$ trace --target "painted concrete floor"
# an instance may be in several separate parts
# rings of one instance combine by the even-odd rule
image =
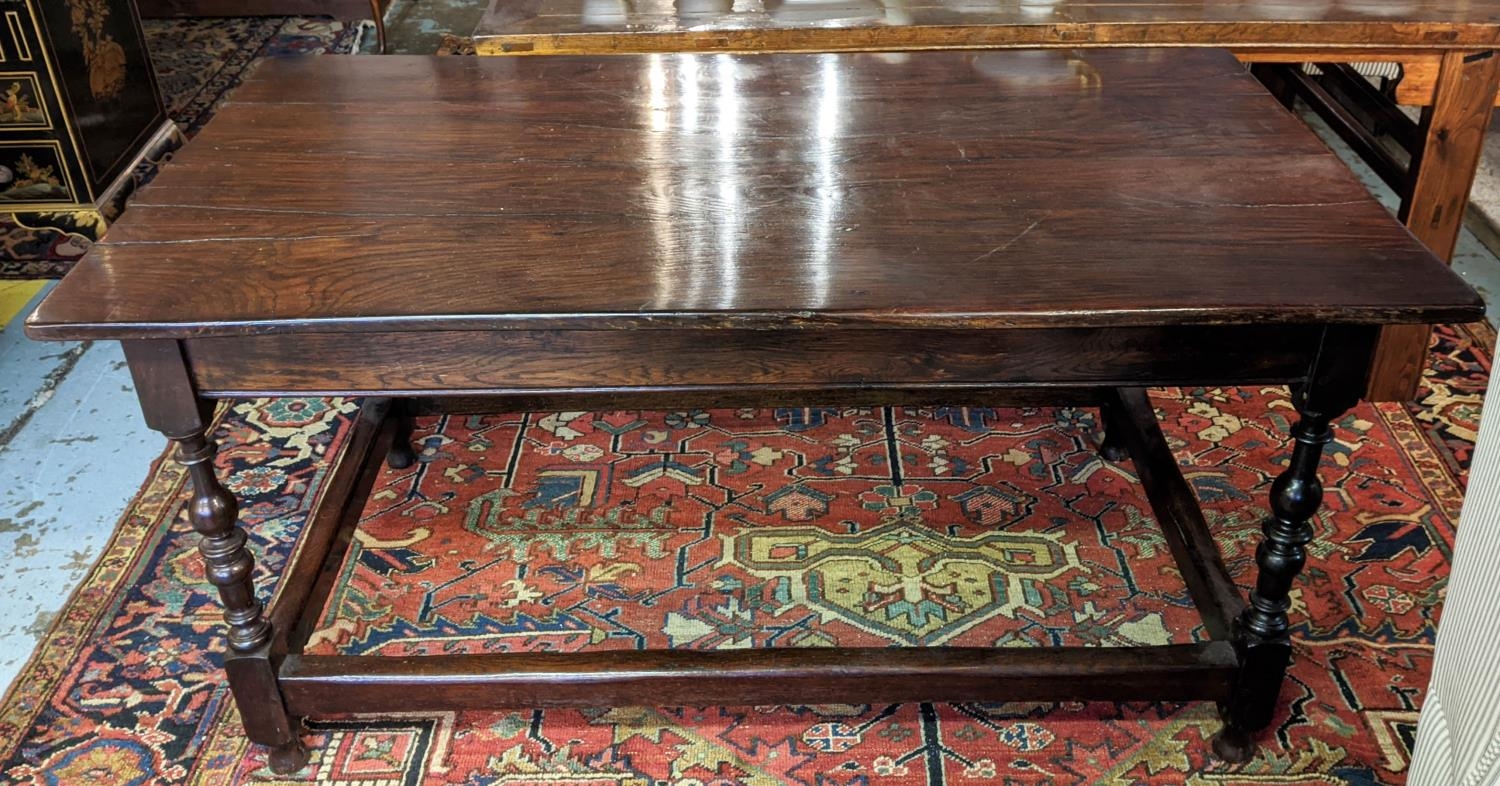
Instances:
[[[1496,111],[1471,197],[1470,225],[1493,252],[1500,255],[1500,111]]]
[[[144,426],[120,349],[116,343],[40,344],[23,338],[20,322],[45,286],[40,282],[0,283],[0,436],[0,556],[7,560],[7,570],[0,572],[0,685],[9,685],[52,619],[93,564],[112,533],[115,524],[147,474],[149,464],[167,447],[164,439]],[[467,34],[478,20],[483,3],[476,0],[397,0],[388,14],[392,52],[432,53],[446,30]],[[1500,260],[1469,232],[1464,232],[1454,266],[1487,297],[1491,323],[1500,324]],[[1325,128],[1322,133],[1388,207],[1394,209],[1396,197]],[[1494,204],[1500,207],[1500,192],[1495,192]]]
[[[126,506],[146,477],[150,462],[164,450],[165,440],[144,426],[121,351],[117,342],[70,344],[33,342],[22,336],[21,321],[37,298],[0,300],[13,315],[0,315],[7,323],[0,333],[0,480],[0,553],[8,567],[0,573],[0,684],[9,685],[49,623],[96,560]],[[44,288],[33,283],[32,294]]]

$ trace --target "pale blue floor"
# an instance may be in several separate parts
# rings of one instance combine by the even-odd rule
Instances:
[[[22,336],[20,315],[0,332],[0,496],[0,556],[7,568],[0,572],[0,685],[9,685],[52,618],[93,565],[125,507],[145,479],[150,462],[163,451],[165,440],[144,426],[119,346],[116,342],[73,344],[33,342]]]
[[[8,567],[0,573],[0,685],[9,685],[50,621],[97,558],[124,509],[145,478],[150,462],[164,451],[165,440],[144,426],[118,344],[110,342],[81,345],[31,342],[22,336],[20,315],[0,332],[0,556]],[[1485,294],[1491,305],[1491,323],[1499,316],[1500,261],[1469,233],[1465,231],[1454,266]],[[1393,210],[1396,198],[1335,139],[1332,143]]]

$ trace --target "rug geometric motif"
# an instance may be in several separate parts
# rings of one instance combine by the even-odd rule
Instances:
[[[821,624],[839,618],[867,631],[911,646],[944,644],[969,627],[995,614],[1014,619],[1019,609],[1042,618],[1051,609],[1041,607],[1048,580],[1074,569],[1081,570],[1075,545],[1058,534],[999,532],[953,537],[934,530],[917,516],[884,522],[872,528],[841,534],[814,527],[752,529],[725,536],[723,567],[733,565],[770,584],[786,603],[818,609]],[[678,645],[719,632],[707,621],[694,619],[669,631]],[[682,617],[668,617],[669,628]]]
[[[1190,641],[1203,634],[1128,464],[1099,460],[1095,412],[1087,409],[809,408],[521,413],[420,419],[418,463],[380,476],[312,650],[324,652],[406,654],[480,651],[828,646],[1089,644],[1103,646]],[[1401,784],[1426,681],[1469,450],[1464,441],[1489,369],[1488,335],[1443,327],[1422,395],[1434,414],[1417,418],[1405,405],[1361,405],[1341,419],[1322,473],[1328,492],[1305,572],[1292,591],[1294,661],[1277,715],[1254,760],[1236,769],[1207,758],[1206,740],[1220,725],[1207,703],[985,703],[524,710],[319,718],[309,723],[310,766],[288,777],[270,773],[261,751],[246,744],[220,670],[222,613],[196,557],[183,513],[183,471],[159,463],[94,571],[62,613],[0,710],[0,779],[13,784],[615,784]],[[1162,426],[1237,581],[1247,586],[1270,479],[1286,465],[1291,407],[1283,387],[1152,391]],[[356,405],[338,399],[281,399],[238,402],[220,419],[218,469],[241,498],[263,598],[297,544],[308,506],[346,442]]]
[[[310,652],[353,654],[606,648],[1069,643],[1113,645],[1167,643],[1173,630],[1191,641],[1200,625],[1179,579],[1158,569],[1167,552],[1128,466],[1104,461],[1096,453],[1096,412],[1066,409],[1003,413],[984,408],[826,408],[596,413],[575,412],[432,418],[414,436],[422,460],[407,471],[385,475],[365,513],[365,526]],[[429,526],[431,517],[457,515],[464,528]]]

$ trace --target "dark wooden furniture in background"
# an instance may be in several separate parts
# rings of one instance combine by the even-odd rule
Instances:
[[[387,33],[384,16],[391,4],[391,0],[137,0],[143,18],[182,17],[280,16],[328,16],[347,21],[372,19],[376,29],[379,52],[384,53],[387,49]]]
[[[115,203],[133,186],[131,171],[144,156],[158,154],[175,141],[176,129],[166,115],[132,0],[0,0],[0,213],[11,214],[17,224],[30,228],[50,227],[92,238],[101,234]]]
[[[570,705],[945,700],[1215,700],[1227,718],[1214,750],[1242,761],[1274,714],[1289,654],[1288,592],[1303,563],[1321,493],[1315,473],[1333,420],[1361,397],[1382,326],[1481,318],[1480,298],[1383,210],[1340,162],[1222,50],[1096,50],[1030,52],[583,58],[313,58],[265,64],[27,321],[35,339],[122,339],[149,425],[177,441],[195,488],[189,513],[228,613],[228,676],[251,740],[272,747],[272,766],[285,772],[306,762],[297,718],[333,712]],[[1105,408],[1107,453],[1132,457],[1210,638],[1160,647],[1017,649],[949,648],[555,653],[391,658],[304,654],[383,455],[402,465],[411,406],[449,412],[477,405],[503,408],[803,403],[1071,403]],[[281,394],[360,395],[370,398],[265,612],[231,493],[216,479],[208,428],[215,399]],[[1160,431],[1142,385],[1292,384],[1299,414],[1290,464],[1273,487],[1254,591],[1244,602]],[[398,194],[366,187],[396,166],[445,175],[404,181]],[[346,177],[300,165],[337,155]]]
[[[480,55],[607,54],[650,52],[889,51],[947,49],[1191,46],[1228,47],[1246,62],[1265,64],[1400,62],[1406,72],[1398,97],[1405,103],[1427,107],[1422,123],[1415,129],[1410,169],[1403,163],[1397,189],[1403,198],[1402,221],[1440,257],[1451,259],[1460,231],[1485,132],[1500,86],[1500,0],[1422,0],[1388,4],[1340,0],[1324,3],[1247,3],[1242,0],[1166,3],[1156,0],[1061,0],[1049,3],[953,3],[946,0],[831,0],[822,3],[773,0],[695,4],[687,11],[679,0],[622,0],[615,9],[591,0],[493,0],[473,37]],[[1405,400],[1414,395],[1430,333],[1424,326],[1391,326],[1385,332],[1369,396],[1377,400]]]

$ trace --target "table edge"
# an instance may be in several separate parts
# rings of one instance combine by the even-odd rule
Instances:
[[[254,319],[185,323],[143,322],[66,322],[45,317],[46,300],[25,320],[25,335],[35,340],[98,340],[181,339],[311,333],[397,333],[453,331],[566,330],[745,330],[767,331],[840,330],[916,330],[945,331],[1135,327],[1165,327],[1266,324],[1390,325],[1401,324],[1469,323],[1485,319],[1485,306],[1477,291],[1468,303],[1365,307],[1347,306],[1262,309],[1162,308],[979,314],[954,313],[826,312],[800,311],[752,312],[630,312],[593,314],[429,315],[279,320]]]

